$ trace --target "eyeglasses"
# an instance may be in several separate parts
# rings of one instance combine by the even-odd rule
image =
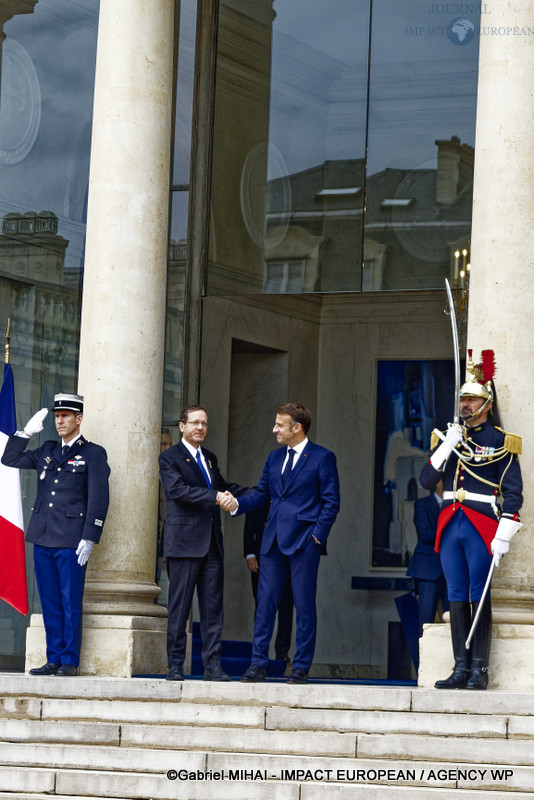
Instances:
[[[200,427],[208,429],[207,428],[209,427],[209,423],[205,421],[200,421],[190,420],[192,421],[188,421],[184,424],[195,426],[193,427]]]

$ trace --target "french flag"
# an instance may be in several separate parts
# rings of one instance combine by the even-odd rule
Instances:
[[[25,551],[20,482],[20,473],[18,469],[4,466],[0,462],[0,597],[23,615],[28,614],[28,600],[26,574]],[[16,419],[13,375],[10,364],[5,364],[3,383],[0,392],[0,459],[3,454],[9,435],[16,431]]]

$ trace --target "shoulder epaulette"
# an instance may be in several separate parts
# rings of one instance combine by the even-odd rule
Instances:
[[[502,431],[505,433],[504,446],[507,451],[513,454],[517,454],[518,455],[522,453],[522,437],[515,434],[509,433]]]

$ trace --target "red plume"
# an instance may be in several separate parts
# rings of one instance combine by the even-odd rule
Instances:
[[[495,355],[493,350],[481,350],[481,358],[482,360],[480,366],[482,371],[484,382],[488,382],[493,380],[496,370],[495,359]]]

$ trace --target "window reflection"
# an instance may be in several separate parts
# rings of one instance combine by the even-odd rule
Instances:
[[[98,13],[98,0],[79,0],[75,3],[57,0],[7,0],[1,4],[0,19],[5,36],[1,50],[0,125],[0,326],[4,331],[8,316],[11,320],[11,362],[14,373],[18,423],[21,427],[39,407],[49,407],[55,392],[75,390],[83,264]],[[22,665],[26,621],[0,601],[1,642],[0,647],[0,667],[16,668]],[[31,548],[27,548],[31,613],[40,610],[32,573]],[[25,470],[21,479],[26,515],[29,511],[26,498],[33,497],[35,476]],[[56,436],[52,419],[49,414],[40,441]]]
[[[367,3],[355,3],[351,0],[274,2],[267,0],[228,0],[221,4],[216,98],[212,200],[213,235],[208,285],[209,293],[290,293],[360,289],[361,280],[364,168],[369,13]]]
[[[454,277],[454,251],[469,246],[471,215],[478,46],[477,36],[459,38],[460,27],[452,22],[453,6],[416,1],[375,0],[371,3],[356,3],[351,0],[290,0],[271,3],[267,0],[224,0],[220,15],[212,195],[212,259],[209,266],[208,291],[215,294],[369,291],[442,287],[444,276]],[[300,263],[299,277],[289,280],[289,264]],[[480,8],[473,5],[471,25],[477,26]]]
[[[373,0],[371,57],[370,62],[367,171],[367,210],[365,224],[363,289],[410,289],[443,287],[445,277],[454,278],[453,242],[468,243],[470,235],[474,150],[478,41],[475,37],[463,47],[446,33],[457,6],[408,0],[400,4],[394,0]],[[473,4],[473,23],[477,25],[480,8]]]

